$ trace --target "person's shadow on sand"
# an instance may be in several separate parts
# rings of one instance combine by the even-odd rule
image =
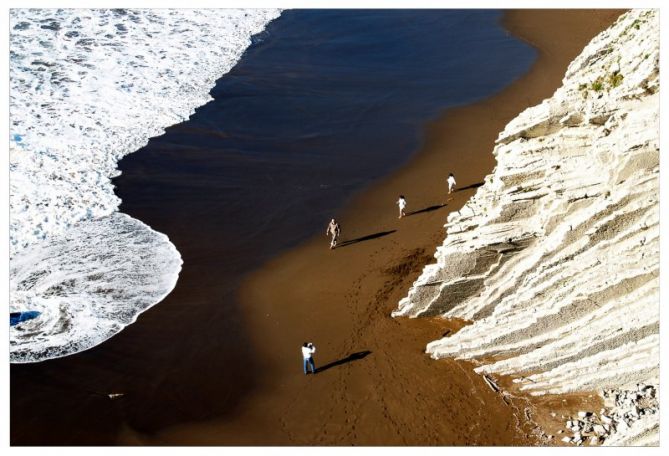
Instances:
[[[386,236],[395,232],[397,230],[393,230],[389,231],[385,231],[368,235],[358,238],[344,241],[337,245],[337,248],[346,246],[366,241],[375,239]]]
[[[454,192],[458,192],[477,188],[485,184],[483,183],[485,182],[479,182],[477,183],[471,184],[471,185],[460,188],[455,189]]]
[[[410,212],[405,216],[411,216],[423,213],[434,211],[442,208],[448,205],[446,204],[438,204],[421,209],[411,212]]]
[[[344,358],[330,363],[318,368],[316,373],[320,373],[328,369],[341,365],[358,360],[362,359],[371,354],[372,352],[368,350],[364,350],[359,352],[353,353]]]

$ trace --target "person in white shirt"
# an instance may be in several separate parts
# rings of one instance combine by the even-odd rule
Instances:
[[[399,207],[399,217],[397,218],[401,218],[406,215],[404,210],[407,204],[405,199],[403,195],[400,195],[398,200],[397,203]]]
[[[454,190],[456,183],[456,181],[454,175],[451,173],[449,173],[449,175],[447,179],[448,185],[448,193],[450,194]]]
[[[337,243],[337,240],[340,234],[340,227],[336,220],[333,218],[329,224],[326,231],[326,235],[332,235],[332,239],[330,245],[330,249],[336,248],[335,247]]]
[[[309,343],[305,342],[302,347],[303,362],[304,374],[307,375],[308,371],[307,366],[310,366],[313,374],[315,374],[316,370],[315,365],[313,359],[313,354],[315,353],[316,349],[313,343]]]

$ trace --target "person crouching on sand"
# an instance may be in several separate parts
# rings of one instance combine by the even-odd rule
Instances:
[[[307,367],[310,366],[313,374],[315,374],[316,370],[313,358],[313,353],[315,353],[316,349],[313,343],[309,343],[305,342],[302,347],[303,362],[304,374],[307,375],[308,371]]]
[[[326,231],[326,235],[332,235],[332,239],[330,245],[330,249],[336,248],[335,247],[337,243],[337,240],[340,234],[340,227],[336,220],[333,218],[329,224],[327,229]]]
[[[406,208],[406,201],[403,195],[400,195],[398,200],[397,203],[399,207],[399,218],[406,216],[404,209]]]
[[[449,175],[447,179],[448,185],[448,193],[450,194],[454,190],[456,183],[456,181],[454,175],[451,173],[449,173]]]

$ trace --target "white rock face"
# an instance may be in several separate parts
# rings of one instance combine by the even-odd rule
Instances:
[[[473,324],[446,338],[429,343],[426,350],[434,358],[449,357],[498,359],[477,369],[480,373],[522,374],[517,386],[531,394],[562,393],[627,387],[636,383],[658,385],[659,361],[659,22],[656,10],[632,10],[595,38],[569,66],[561,88],[550,98],[518,115],[499,136],[494,151],[498,166],[461,211],[448,215],[447,238],[435,254],[438,263],[427,266],[393,315],[414,317],[439,315],[473,320]],[[656,441],[645,433],[642,442]],[[623,436],[616,444],[626,444]]]

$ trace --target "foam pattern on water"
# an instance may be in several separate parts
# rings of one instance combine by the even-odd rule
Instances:
[[[10,311],[40,310],[41,316],[10,328],[10,358],[12,362],[34,362],[80,352],[101,343],[135,321],[139,313],[162,300],[174,287],[183,261],[170,239],[135,219],[116,212],[120,201],[114,194],[110,179],[118,174],[117,160],[145,145],[150,137],[161,135],[165,128],[188,118],[196,108],[211,100],[209,93],[216,80],[231,69],[251,43],[251,38],[281,13],[277,10],[141,10],[11,9],[10,20]]]
[[[133,10],[11,9],[10,17],[10,252],[12,256],[31,243],[63,230],[77,222],[110,214],[120,205],[109,179],[117,174],[116,164],[121,157],[144,146],[150,137],[161,135],[165,128],[184,120],[198,107],[211,100],[209,93],[216,80],[232,68],[250,44],[252,35],[261,32],[267,23],[281,13],[277,10]]]
[[[182,263],[179,253],[166,236],[151,229],[141,222],[125,214],[116,212],[108,216],[75,225],[63,233],[49,236],[47,240],[32,245],[11,263],[10,272],[11,311],[38,310],[42,315],[10,328],[10,361],[15,362],[29,362],[68,355],[88,349],[108,339],[136,320],[138,314],[160,301],[173,289]]]

